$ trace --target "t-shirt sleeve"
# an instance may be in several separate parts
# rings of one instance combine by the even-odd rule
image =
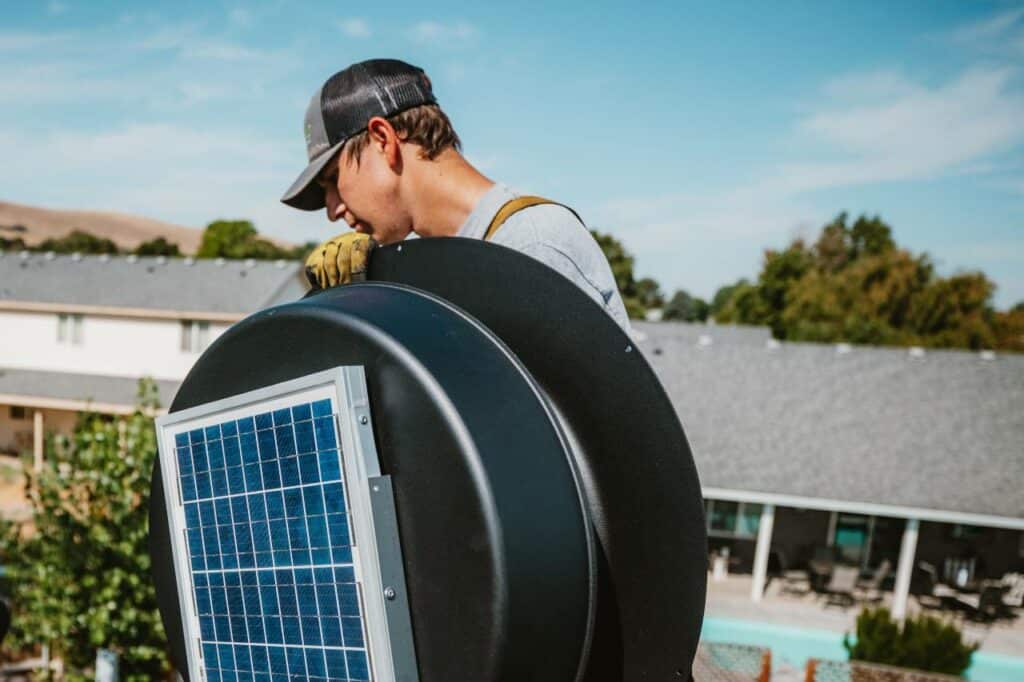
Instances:
[[[558,205],[542,205],[529,208],[511,216],[496,234],[493,241],[522,252],[544,263],[569,279],[604,308],[625,330],[629,330],[628,318],[609,265],[600,247],[589,231],[570,210]]]

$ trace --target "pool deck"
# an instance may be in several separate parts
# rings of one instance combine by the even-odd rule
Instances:
[[[750,600],[751,575],[731,575],[719,582],[712,580],[709,573],[706,612],[708,616],[767,622],[806,629],[832,630],[841,638],[843,632],[854,633],[858,607],[842,608],[835,606],[826,607],[823,600],[813,593],[802,596],[779,593],[779,583],[772,580],[760,604]],[[1013,656],[1024,656],[1024,615],[1013,622],[1001,621],[992,625],[982,625],[959,619],[958,622],[968,640],[980,643],[980,651]],[[910,597],[908,610],[912,615],[920,610],[915,598]],[[891,593],[887,593],[882,605],[891,606]]]

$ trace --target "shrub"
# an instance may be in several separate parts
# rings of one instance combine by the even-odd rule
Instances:
[[[848,634],[843,642],[851,660],[879,663],[931,672],[960,675],[970,666],[972,654],[978,648],[978,644],[967,644],[963,641],[961,632],[955,625],[924,614],[906,619],[902,628],[892,618],[887,608],[866,609],[858,616],[856,628],[856,643],[851,643]]]
[[[169,669],[166,641],[151,579],[148,546],[148,503],[150,479],[157,451],[152,413],[156,406],[156,384],[141,382],[138,409],[133,415],[116,419],[92,413],[81,413],[71,438],[56,436],[48,439],[45,466],[38,475],[30,474],[27,483],[34,513],[28,525],[0,524],[0,559],[5,565],[13,610],[11,634],[6,644],[27,654],[42,644],[49,644],[54,655],[63,658],[68,682],[90,680],[97,648],[110,648],[120,655],[121,679],[127,682],[146,682],[163,678]]]

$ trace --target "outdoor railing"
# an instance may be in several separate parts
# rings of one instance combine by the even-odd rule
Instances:
[[[700,642],[692,669],[694,682],[769,682],[771,669],[771,649],[747,645],[723,643]]]
[[[805,682],[964,682],[962,677],[895,667],[879,664],[851,661],[840,661],[811,659],[807,661],[805,672]]]

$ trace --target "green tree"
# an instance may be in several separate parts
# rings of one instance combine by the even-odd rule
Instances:
[[[637,297],[641,303],[646,309],[659,308],[663,306],[665,302],[658,282],[652,278],[646,277],[636,281],[635,286]]]
[[[261,238],[250,220],[218,220],[209,224],[204,231],[196,256],[200,258],[214,258],[218,257],[238,259],[248,258],[269,260],[293,258],[291,250],[283,249],[272,242]]]
[[[866,609],[858,615],[856,627],[856,642],[851,642],[849,636],[844,636],[843,643],[848,652],[850,660],[878,663],[931,672],[960,675],[970,666],[972,655],[979,645],[964,643],[960,630],[954,625],[925,614],[906,619],[902,627],[892,619],[887,608]]]
[[[710,304],[710,313],[712,317],[716,317],[725,307],[739,288],[746,286],[750,284],[744,277],[733,284],[720,287],[716,292]]]
[[[181,255],[178,244],[168,242],[164,237],[161,236],[154,239],[143,242],[135,249],[134,254],[141,256],[168,256],[175,257]]]
[[[58,253],[109,254],[117,254],[119,250],[116,244],[110,239],[102,238],[80,230],[75,230],[64,237],[46,239],[37,246],[35,250],[44,252],[51,251]]]
[[[147,515],[151,472],[158,452],[152,415],[157,406],[155,383],[145,380],[140,383],[138,406],[133,415],[116,419],[92,413],[80,414],[71,438],[56,436],[48,438],[45,468],[37,475],[28,473],[26,484],[32,504],[32,519],[22,524],[5,523],[0,531],[0,553],[7,572],[14,612],[8,645],[27,651],[38,645],[49,644],[54,655],[64,658],[67,681],[89,681],[97,647],[112,649],[119,653],[122,679],[132,682],[147,682],[161,678],[168,670],[165,637],[150,576]]]
[[[709,304],[701,298],[692,296],[684,290],[677,290],[673,296],[663,309],[662,319],[668,321],[674,320],[690,322],[705,322],[709,316],[710,310]]]
[[[634,277],[634,259],[622,243],[611,235],[592,230],[593,235],[608,261],[629,318],[640,319],[644,318],[649,307],[654,307],[661,300],[660,287],[654,279],[644,278],[638,282]]]
[[[850,226],[845,212],[824,226],[811,248],[798,239],[783,251],[766,250],[763,268],[755,284],[739,283],[723,293],[715,315],[717,321],[770,326],[776,338],[823,342],[843,341],[868,344],[913,345],[979,349],[997,347],[1017,350],[1021,345],[1011,313],[997,314],[990,305],[995,286],[982,273],[970,272],[939,277],[927,254],[916,255],[896,245],[890,227],[878,217],[859,217]]]

